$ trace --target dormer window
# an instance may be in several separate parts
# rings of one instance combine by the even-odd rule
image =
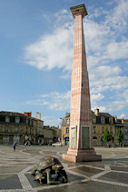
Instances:
[[[5,122],[8,123],[10,122],[10,117],[6,116],[5,118]]]
[[[105,119],[102,115],[101,119],[101,123],[104,124],[105,123]]]
[[[111,124],[113,124],[113,118],[109,118],[110,125]]]
[[[15,117],[15,123],[17,123],[17,125],[20,121],[20,117]]]
[[[66,128],[66,133],[69,133],[69,128]]]
[[[94,116],[92,120],[94,124],[95,122],[96,124],[96,118]]]

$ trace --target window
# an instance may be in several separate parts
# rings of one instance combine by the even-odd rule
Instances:
[[[0,114],[0,122],[5,122],[5,116],[1,116]]]
[[[111,126],[110,129],[110,133],[113,133],[113,130]]]
[[[95,122],[96,124],[96,118],[94,116],[92,120],[94,124]]]
[[[20,121],[20,117],[15,117],[15,123],[19,123]]]
[[[96,127],[94,125],[93,129],[93,133],[96,134]]]
[[[10,122],[10,117],[6,116],[5,118],[5,122],[8,123]]]
[[[15,123],[15,117],[14,116],[10,116],[10,121],[11,123]]]
[[[68,121],[66,121],[69,126],[69,119],[66,120]]]
[[[66,133],[69,133],[69,128],[66,128]]]
[[[20,117],[20,123],[25,123],[26,121],[26,117]]]
[[[105,120],[103,116],[101,118],[101,123],[104,124],[105,122]]]
[[[28,125],[31,125],[31,119],[29,117],[28,121]],[[38,126],[38,125],[36,121],[36,126]]]
[[[109,118],[110,124],[113,124],[113,118]]]
[[[8,127],[5,127],[5,132],[8,132]]]

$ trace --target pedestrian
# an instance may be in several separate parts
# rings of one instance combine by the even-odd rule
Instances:
[[[13,146],[14,151],[15,151],[17,143],[15,142],[14,141]]]

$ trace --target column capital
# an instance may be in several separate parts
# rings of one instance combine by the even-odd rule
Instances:
[[[82,15],[82,17],[83,17],[87,15],[88,15],[85,5],[86,4],[79,4],[79,5],[72,7],[70,7],[70,9],[72,13],[73,17],[75,17],[77,15]]]

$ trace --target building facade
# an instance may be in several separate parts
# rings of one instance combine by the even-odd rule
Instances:
[[[128,146],[128,119],[117,119],[117,117],[115,117],[116,131],[116,135],[117,137],[118,128],[120,128],[123,134],[123,140],[122,145],[124,146]],[[118,141],[117,142],[118,144]]]
[[[61,129],[62,127],[61,132],[61,139],[62,145],[68,145],[69,143],[69,134],[70,120],[70,113],[66,113],[66,115],[62,120],[62,124]]]
[[[95,109],[94,113],[93,111],[92,114],[92,136],[93,146],[104,146],[105,144],[103,140],[103,136],[106,128],[108,128],[108,129],[112,136],[111,146],[112,146],[116,145],[114,144],[116,139],[116,135],[115,132],[116,134],[115,118],[108,113],[99,112],[99,109]]]
[[[92,110],[92,128],[91,126],[92,138],[93,146],[105,146],[105,144],[103,140],[103,136],[106,128],[108,128],[108,129],[112,136],[112,141],[110,142],[110,146],[119,146],[119,144],[117,140],[117,132],[118,128],[121,128],[124,137],[123,138],[123,144],[124,146],[128,146],[128,120],[121,119],[117,119],[117,118],[112,116],[108,113],[99,112],[99,109],[95,109],[94,113]],[[67,145],[69,141],[69,135],[70,117],[70,113],[66,113],[65,117],[62,120],[62,133],[61,137],[62,143],[63,145]]]
[[[41,145],[46,144],[50,144],[54,142],[57,137],[58,132],[48,126],[44,126],[44,121],[43,121],[38,118],[31,117],[30,112],[28,116],[27,114],[29,113],[22,114],[22,113],[13,112],[1,111],[0,114],[0,144],[11,144],[15,141],[20,144],[23,144],[27,142],[30,144],[39,144]]]

